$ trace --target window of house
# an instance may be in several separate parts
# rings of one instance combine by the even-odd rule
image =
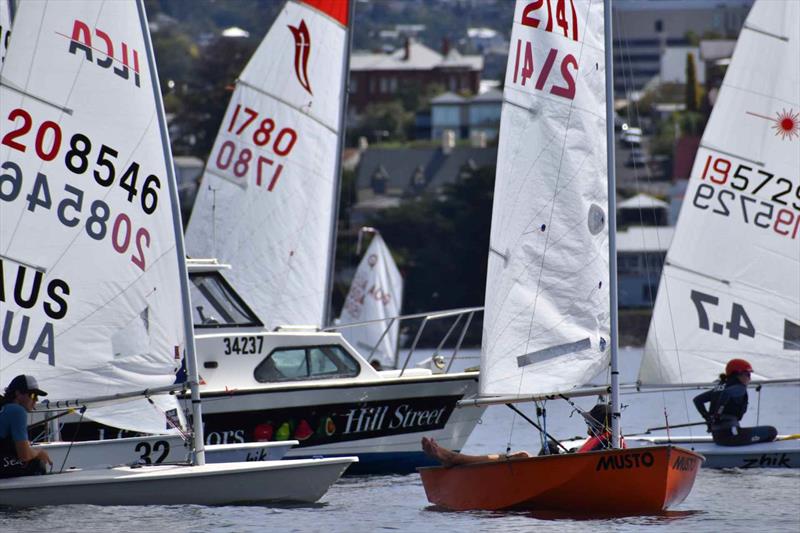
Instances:
[[[388,92],[388,79],[386,78],[380,78],[380,93],[384,94]]]
[[[360,368],[357,361],[340,346],[336,345],[327,346],[293,347],[279,348],[272,351],[255,369],[254,376],[257,381],[263,383],[325,379],[329,379],[358,376]]]
[[[654,305],[655,300],[658,289],[658,284],[648,284],[646,283],[642,285],[642,298],[645,303],[650,306]]]

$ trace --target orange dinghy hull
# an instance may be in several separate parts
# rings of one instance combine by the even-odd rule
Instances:
[[[703,459],[701,455],[676,446],[656,446],[649,447],[533,457],[446,467],[418,468],[429,502],[451,510],[502,510],[506,509],[560,512],[578,514],[610,514],[633,515],[658,513],[683,501],[690,492]]]

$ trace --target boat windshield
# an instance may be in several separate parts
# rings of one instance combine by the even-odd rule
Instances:
[[[190,292],[193,322],[195,328],[248,327],[258,327],[264,326],[254,313],[234,291],[219,272],[215,272],[190,273]]]

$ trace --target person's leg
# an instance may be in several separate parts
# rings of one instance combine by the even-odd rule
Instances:
[[[777,429],[771,426],[758,426],[754,427],[750,427],[740,428],[740,434],[743,440],[747,440],[746,444],[749,444],[763,442],[769,442],[774,441],[777,436]]]
[[[742,446],[762,442],[770,442],[776,439],[777,431],[773,426],[758,426],[753,428],[745,427],[736,427],[721,431],[716,431],[712,432],[714,442],[719,445],[726,446]]]
[[[423,450],[427,455],[441,462],[443,466],[451,466],[501,460],[509,459],[526,458],[530,456],[525,450],[508,455],[491,454],[487,455],[472,455],[464,454],[447,449],[438,444],[433,438],[423,437],[421,442]]]
[[[11,456],[0,456],[0,479],[5,478],[25,476],[46,474],[47,470],[44,464],[38,459],[24,463]]]

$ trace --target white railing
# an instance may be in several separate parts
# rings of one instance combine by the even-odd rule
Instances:
[[[395,323],[402,324],[403,321],[422,319],[402,366],[400,376],[403,375],[428,323],[435,320],[441,320],[455,317],[455,319],[436,348],[431,358],[432,362],[437,360],[449,339],[461,322],[463,317],[464,321],[451,355],[445,369],[443,360],[441,366],[437,365],[440,369],[444,369],[445,373],[449,372],[458,354],[475,314],[483,312],[483,307],[463,308],[398,316],[353,323],[333,325],[322,329],[322,331],[340,331],[344,329],[360,327],[370,324],[379,323],[388,324],[366,358],[369,361]],[[399,363],[400,348],[397,348],[397,360]]]

